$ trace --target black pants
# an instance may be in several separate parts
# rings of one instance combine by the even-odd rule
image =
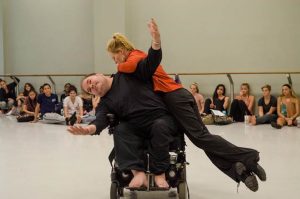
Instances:
[[[191,141],[195,145],[200,148],[203,149],[214,165],[218,167],[222,171],[234,180],[238,182],[238,178],[236,174],[234,166],[236,162],[243,162],[250,171],[256,166],[259,156],[259,152],[253,149],[238,147],[232,144],[221,137],[220,136],[211,134],[203,123],[199,114],[197,106],[193,96],[185,89],[179,89],[172,92],[162,94],[164,100],[170,111],[175,117],[184,130],[187,136]]]
[[[243,100],[240,100],[234,99],[231,104],[230,115],[231,116],[232,116],[234,121],[240,122],[244,122],[244,116],[247,115],[252,115],[250,111],[249,111],[247,106]]]
[[[114,137],[114,144],[115,150],[116,160],[121,170],[128,170],[126,169],[142,171],[145,171],[144,154],[145,146],[148,146],[147,149],[150,155],[150,171],[155,174],[160,174],[164,172],[168,169],[170,161],[169,158],[169,145],[173,140],[173,136],[177,133],[177,129],[174,121],[172,117],[168,115],[164,115],[157,118],[152,116],[142,124],[137,125],[136,123],[122,122],[117,126],[113,135]]]

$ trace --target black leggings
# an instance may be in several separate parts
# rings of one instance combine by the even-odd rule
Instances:
[[[239,122],[244,122],[244,116],[247,115],[252,115],[250,111],[249,111],[247,106],[243,100],[240,100],[234,99],[231,104],[230,115],[231,116],[232,116],[234,121]]]
[[[204,150],[207,155],[215,166],[216,166],[223,172],[236,181],[239,182],[234,166],[236,162],[240,162],[244,163],[249,170],[253,170],[256,166],[257,162],[259,159],[259,152],[253,149],[247,148],[238,147],[232,144],[220,136],[211,134],[203,123],[200,116],[196,103],[193,97],[190,92],[183,88],[171,92],[162,94],[163,99],[168,107],[169,111],[173,114],[181,126],[184,130],[186,135],[191,141],[194,144],[198,147]]]

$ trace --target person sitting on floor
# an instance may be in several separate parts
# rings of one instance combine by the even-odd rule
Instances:
[[[196,101],[199,112],[201,115],[204,111],[204,99],[203,94],[202,96],[199,92],[199,88],[197,83],[195,82],[191,84],[190,87],[190,91],[195,99],[195,101]]]
[[[56,113],[55,106],[58,102],[58,97],[57,95],[52,93],[50,84],[46,83],[42,86],[43,90],[43,93],[38,95],[36,108],[35,109],[35,118],[33,122],[37,122],[39,117],[39,113],[41,113],[41,117],[42,117],[47,113]]]
[[[299,100],[296,96],[290,84],[284,84],[282,87],[282,94],[278,97],[277,102],[277,111],[278,117],[277,122],[272,122],[271,124],[273,128],[279,129],[286,125],[290,126],[297,125],[296,120],[296,119],[299,115],[300,112],[299,107]]]
[[[77,88],[74,86],[72,85],[68,87],[68,92],[66,97],[64,98],[63,103],[64,111],[64,115],[68,124],[72,115],[75,113],[76,115],[76,123],[81,123],[82,118],[83,114],[83,103],[81,97],[77,96]]]
[[[5,80],[2,80],[0,83],[0,109],[2,110],[6,110],[10,111],[13,106],[15,102],[16,98],[16,96],[15,89],[17,85],[20,81],[17,77],[15,77],[11,76],[11,77],[14,81],[13,83],[7,84]]]
[[[205,114],[211,114],[211,109],[218,110],[224,113],[225,114],[227,114],[227,110],[229,105],[229,97],[226,96],[226,92],[225,85],[221,84],[219,84],[215,89],[214,93],[212,98],[209,98],[205,100],[204,111]]]
[[[253,115],[252,117],[251,115],[250,121],[252,125],[263,124],[269,124],[277,119],[277,99],[273,96],[270,94],[271,88],[271,86],[267,84],[268,85],[264,85],[261,89],[263,93],[263,96],[259,99],[258,104],[258,116]]]
[[[254,101],[255,99],[253,95],[250,95],[250,87],[248,83],[242,83],[240,87],[240,95],[236,96],[234,100],[232,101],[231,105],[230,116],[232,116],[233,120],[237,122],[244,122],[244,116],[247,115],[252,115],[253,113]]]

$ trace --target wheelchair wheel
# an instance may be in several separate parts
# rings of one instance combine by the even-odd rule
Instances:
[[[114,182],[111,183],[110,194],[110,199],[120,199],[120,194],[118,184]]]
[[[188,192],[187,189],[187,184],[186,182],[183,182],[179,183],[179,184],[177,188],[178,196],[179,199],[187,199]]]

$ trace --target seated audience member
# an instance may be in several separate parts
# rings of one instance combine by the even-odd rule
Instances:
[[[284,84],[282,87],[282,94],[278,97],[277,102],[277,111],[278,117],[277,122],[273,122],[271,123],[272,127],[279,129],[283,127],[284,125],[293,126],[291,125],[296,125],[296,119],[299,115],[300,112],[299,107],[299,100],[296,96],[292,88],[289,84]]]
[[[219,84],[215,89],[213,96],[214,97],[205,100],[204,111],[204,113],[209,114],[211,114],[211,109],[218,110],[224,113],[224,112],[227,113],[227,111],[229,104],[229,97],[225,96],[226,92],[225,86],[223,84]]]
[[[38,122],[39,112],[43,118],[44,113],[54,113],[55,111],[55,106],[58,102],[58,96],[55,94],[51,93],[51,86],[47,83],[46,82],[43,86],[43,93],[38,95],[37,100],[37,104],[35,110],[35,117],[34,122]]]
[[[23,105],[23,109],[20,115],[18,116],[17,117],[17,121],[20,122],[30,122],[34,120],[35,110],[35,109],[37,102],[37,94],[35,90],[30,90],[28,94],[28,97],[25,98],[25,101]]]
[[[81,99],[82,97],[83,103],[83,110],[84,114],[83,112],[84,115],[88,113],[93,110],[93,106],[92,99],[93,96],[91,94],[84,92],[86,91],[81,91],[83,92],[80,95]]]
[[[10,115],[20,115],[21,111],[22,113],[22,108],[24,107],[22,107],[26,97],[25,97],[23,93],[21,91],[17,97],[10,111],[6,114],[7,116]]]
[[[92,111],[85,113],[82,119],[82,123],[89,123],[95,120],[96,118],[96,109],[100,101],[100,97],[98,96],[93,96],[92,99],[92,107],[93,105]]]
[[[23,105],[23,110],[24,114],[33,115],[34,117],[35,113],[35,109],[37,104],[37,94],[35,90],[31,90],[30,92],[29,90],[28,96],[25,100],[24,104]]]
[[[64,102],[62,101],[67,97],[69,93],[69,89],[71,85],[70,83],[66,83],[64,86],[64,92],[61,96],[60,98],[60,102]]]
[[[195,99],[195,100],[197,104],[198,109],[200,114],[204,112],[204,98],[199,92],[199,88],[197,83],[194,83],[190,85],[190,91]]]
[[[32,84],[27,82],[27,83],[24,84],[24,86],[23,93],[25,97],[28,97],[29,93],[31,90],[35,90],[35,89]]]
[[[80,123],[82,119],[83,113],[83,104],[82,99],[78,96],[77,95],[77,88],[74,86],[72,85],[68,87],[68,96],[65,97],[63,103],[64,111],[64,115],[66,119],[67,122],[67,124],[70,119],[71,116],[75,113],[76,113],[76,119],[77,117],[76,123]]]
[[[270,85],[266,85],[261,88],[261,89],[263,93],[263,97],[260,98],[258,102],[258,116],[253,115],[252,117],[251,115],[250,121],[252,125],[261,124],[271,123],[272,121],[276,121],[277,117],[277,99],[273,96],[270,94],[271,88],[271,86]]]
[[[5,109],[9,109],[10,110],[13,106],[15,102],[16,98],[15,88],[20,80],[16,77],[10,77],[15,80],[14,81],[13,83],[7,84],[5,80],[2,80],[0,83],[0,88],[1,86],[0,93],[0,108],[1,110]]]
[[[244,120],[244,116],[247,115],[251,115],[253,114],[254,96],[252,95],[250,95],[250,87],[248,83],[242,83],[240,87],[240,95],[236,96],[231,105],[230,116],[232,116],[234,121],[239,122],[243,122]]]

